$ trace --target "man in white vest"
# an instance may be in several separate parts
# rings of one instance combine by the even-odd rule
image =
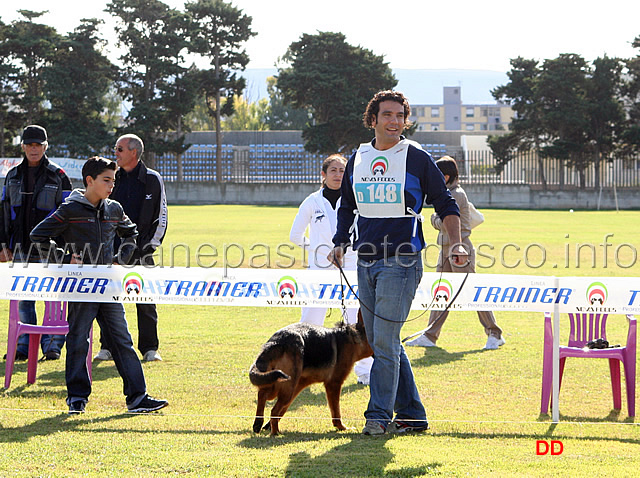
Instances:
[[[374,435],[423,431],[428,429],[427,417],[416,386],[410,364],[400,339],[400,331],[407,317],[423,271],[420,251],[425,247],[421,224],[423,203],[432,204],[451,240],[449,256],[455,265],[464,266],[468,254],[461,242],[459,210],[447,187],[443,176],[431,157],[419,144],[404,138],[403,131],[409,125],[410,105],[402,93],[388,90],[378,92],[369,103],[363,116],[365,126],[375,131],[375,138],[369,143],[363,143],[348,161],[341,187],[342,202],[338,212],[337,231],[333,239],[334,248],[328,258],[336,264],[341,264],[345,248],[349,245],[358,252],[358,294],[368,340],[374,351],[374,361],[370,375],[370,400],[365,415],[366,421],[363,434]]]

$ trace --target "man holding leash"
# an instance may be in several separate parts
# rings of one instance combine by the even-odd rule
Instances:
[[[370,400],[365,414],[366,420],[363,435],[376,435],[428,430],[427,416],[415,383],[411,366],[401,343],[400,332],[408,314],[423,271],[420,251],[425,247],[421,224],[422,217],[420,213],[424,202],[434,206],[450,238],[449,254],[455,264],[463,266],[467,259],[467,252],[461,244],[459,210],[447,188],[443,176],[428,153],[421,149],[420,145],[403,137],[402,132],[409,124],[410,106],[402,93],[389,90],[378,92],[369,103],[363,116],[365,126],[375,130],[375,140],[361,145],[348,162],[342,183],[342,203],[338,213],[337,231],[333,239],[334,247],[328,259],[341,265],[345,248],[350,244],[358,253],[358,294],[368,340],[374,352],[374,361],[370,376]]]

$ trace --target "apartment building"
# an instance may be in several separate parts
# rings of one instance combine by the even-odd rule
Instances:
[[[411,105],[412,113],[409,120],[417,123],[417,131],[508,131],[514,113],[510,106],[502,103],[473,105],[462,103],[462,90],[461,86],[449,87],[444,86],[443,91],[443,104],[437,105]]]

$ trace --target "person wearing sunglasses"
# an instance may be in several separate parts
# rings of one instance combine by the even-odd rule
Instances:
[[[109,198],[119,202],[127,215],[137,226],[138,232],[137,244],[138,248],[129,264],[154,266],[153,254],[161,244],[167,230],[168,218],[167,204],[164,183],[160,173],[147,167],[141,159],[144,151],[144,144],[141,138],[134,134],[126,134],[118,138],[114,149],[118,170],[115,177],[115,186]],[[158,316],[155,304],[137,303],[138,337],[138,348],[143,357],[143,361],[160,361],[158,330]],[[110,344],[101,336],[101,349],[94,358],[98,360],[112,360]],[[117,238],[114,245],[116,252],[120,244]]]

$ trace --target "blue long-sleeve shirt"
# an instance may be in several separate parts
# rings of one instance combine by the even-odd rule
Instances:
[[[402,253],[416,252],[422,250],[425,245],[421,224],[417,229],[417,234],[413,235],[415,218],[410,215],[399,218],[369,218],[360,216],[357,223],[358,237],[351,246],[357,251],[360,258],[367,260],[376,260]],[[459,208],[446,186],[444,178],[429,153],[410,144],[407,154],[405,192],[405,205],[417,213],[421,212],[424,203],[431,204],[442,220],[449,215],[459,215]],[[354,211],[357,207],[353,189],[354,152],[347,164],[341,187],[341,205],[338,211],[337,230],[333,240],[335,246],[344,246],[352,243],[349,231],[355,216]],[[375,148],[375,138],[372,143]]]

